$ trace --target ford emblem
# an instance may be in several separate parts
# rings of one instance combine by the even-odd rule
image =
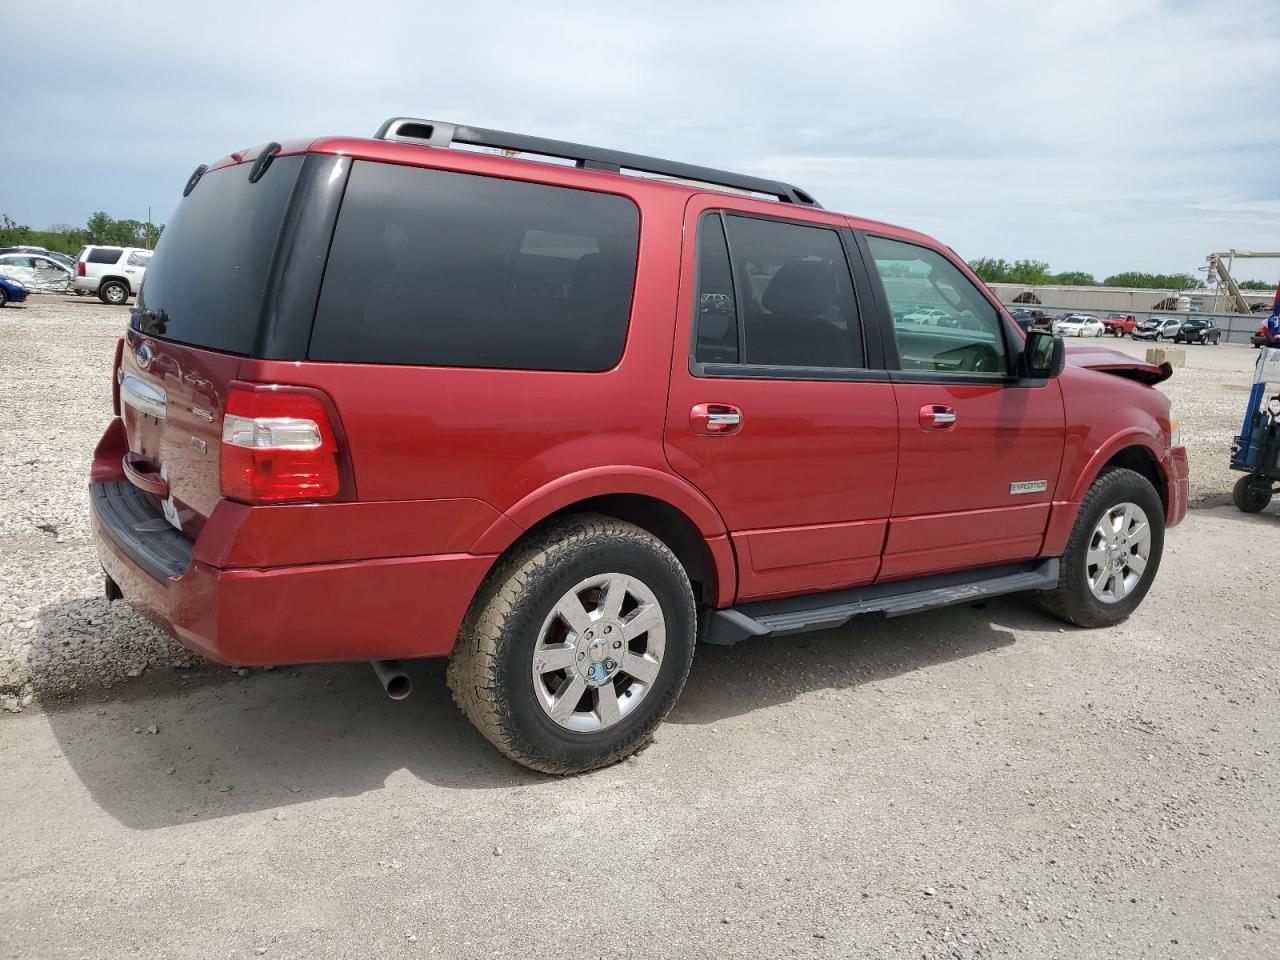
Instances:
[[[144,370],[148,369],[153,357],[153,352],[150,344],[144,343],[138,350],[136,354],[136,359],[140,368]]]

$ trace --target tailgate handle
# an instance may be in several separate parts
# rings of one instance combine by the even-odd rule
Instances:
[[[157,471],[151,463],[133,452],[124,454],[122,466],[127,479],[135,486],[143,491],[164,498],[168,497],[170,490],[168,481]]]

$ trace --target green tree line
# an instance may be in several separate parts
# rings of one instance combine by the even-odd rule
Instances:
[[[1048,263],[1034,260],[1016,260],[1011,263],[1005,259],[984,257],[969,262],[969,266],[986,283],[1010,283],[1028,285],[1108,286],[1115,287],[1167,289],[1195,289],[1204,285],[1200,279],[1190,274],[1163,274],[1129,271],[1114,274],[1099,281],[1092,274],[1082,271],[1052,272]],[[1249,289],[1264,289],[1268,286],[1264,283],[1258,287],[1250,286]]]
[[[164,226],[131,219],[115,219],[100,210],[91,215],[83,228],[67,224],[54,224],[41,231],[17,223],[7,214],[0,214],[0,247],[23,245],[40,246],[52,251],[75,255],[85,244],[128,246],[154,248]]]

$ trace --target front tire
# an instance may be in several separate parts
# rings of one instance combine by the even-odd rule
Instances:
[[[111,280],[100,285],[98,295],[101,301],[109,305],[124,305],[129,297],[129,289],[125,284],[119,281]]]
[[[1129,469],[1105,467],[1082,502],[1060,566],[1059,585],[1034,597],[1045,610],[1062,620],[1080,627],[1103,627],[1120,623],[1129,617],[1145,597],[1158,570],[1162,554],[1164,535],[1164,507],[1154,486],[1147,478]]]
[[[7,305],[8,301],[8,295],[6,291],[0,286],[0,309]]]
[[[574,774],[614,764],[645,746],[682,691],[691,665],[696,637],[695,601],[689,579],[678,559],[660,540],[633,524],[598,515],[580,515],[556,523],[511,551],[488,576],[464,621],[448,670],[448,683],[462,712],[495,747],[513,761],[549,774]]]
[[[1272,493],[1269,488],[1263,490],[1255,483],[1253,474],[1246,474],[1237,481],[1233,489],[1233,502],[1238,509],[1246,513],[1256,513],[1266,508],[1272,500]]]

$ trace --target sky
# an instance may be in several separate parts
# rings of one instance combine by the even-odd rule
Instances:
[[[387,116],[416,116],[577,141],[789,180],[833,210],[914,227],[949,244],[968,260],[982,256],[1046,260],[1054,270],[1194,272],[1211,250],[1280,248],[1280,0],[1090,0],[707,3],[403,2],[278,3],[62,2],[57,7],[8,2],[0,74],[8,115],[0,156],[0,210],[33,227],[82,222],[96,209],[120,218],[167,220],[193,167],[263,141],[334,134],[370,135]],[[1280,260],[1237,264],[1239,279],[1280,279]]]

